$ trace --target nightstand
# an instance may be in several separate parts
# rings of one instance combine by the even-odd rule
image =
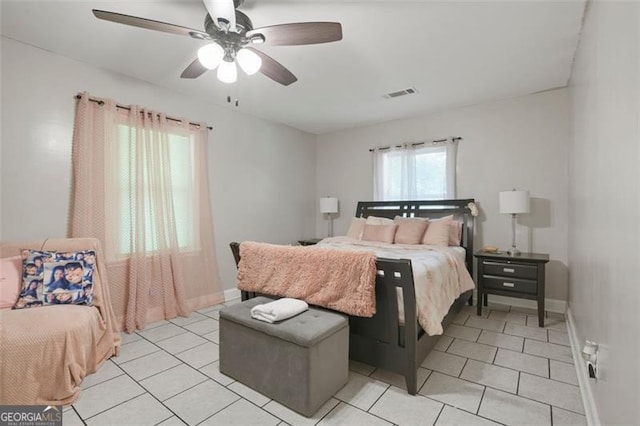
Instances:
[[[310,238],[312,239],[308,239],[298,240],[298,244],[302,246],[307,246],[314,245],[321,241],[323,239],[319,238]]]
[[[538,320],[540,328],[544,326],[545,280],[545,266],[549,259],[549,255],[540,253],[522,253],[516,256],[511,256],[504,252],[491,253],[480,251],[474,255],[477,259],[478,295],[477,314],[481,315],[483,299],[486,305],[486,295],[491,294],[528,299],[537,300],[538,310]]]

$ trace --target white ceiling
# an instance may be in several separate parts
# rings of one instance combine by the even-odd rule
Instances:
[[[567,85],[579,36],[585,0],[553,1],[336,1],[284,1],[248,0],[239,8],[252,19],[254,27],[300,21],[338,21],[343,25],[343,40],[335,43],[303,46],[262,46],[258,47],[291,70],[300,80],[288,87],[281,86],[261,74],[247,76],[240,72],[238,83],[229,86],[218,81],[212,71],[195,80],[179,79],[181,72],[196,56],[196,51],[204,43],[190,38],[131,27],[95,19],[90,10],[94,8],[143,17],[203,30],[205,8],[199,0],[31,1],[1,1],[2,35],[102,68],[114,70],[224,107],[236,109],[225,102],[228,94],[239,99],[239,111],[291,126],[315,134],[435,112],[445,109],[527,94]],[[385,99],[381,95],[414,86],[420,93],[395,99]]]

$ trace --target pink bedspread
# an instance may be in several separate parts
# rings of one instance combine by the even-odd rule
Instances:
[[[464,292],[475,288],[475,284],[464,264],[465,250],[461,247],[447,247],[424,245],[391,244],[359,240],[347,237],[334,237],[324,239],[315,247],[343,251],[372,253],[378,257],[396,259],[410,259],[412,264],[418,316],[418,321],[422,328],[430,335],[438,335],[443,333],[442,322],[454,301]]]
[[[237,283],[239,289],[251,292],[302,299],[309,303],[357,316],[370,317],[375,314],[375,280],[376,272],[375,257],[374,253],[354,252],[348,253],[313,247],[295,247],[253,242],[243,242],[240,246],[240,254],[241,260],[238,266]]]

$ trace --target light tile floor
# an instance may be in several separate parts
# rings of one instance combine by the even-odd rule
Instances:
[[[449,425],[585,425],[586,421],[563,316],[549,313],[544,328],[537,327],[536,311],[500,305],[489,306],[479,318],[473,308],[465,306],[418,371],[419,395],[408,396],[402,376],[351,361],[349,382],[311,418],[306,418],[220,373],[218,367],[218,312],[224,304],[194,312],[190,317],[152,323],[143,331],[123,336],[121,355],[108,361],[98,372],[87,377],[82,385],[82,394],[74,405],[64,410],[64,425],[251,425]]]

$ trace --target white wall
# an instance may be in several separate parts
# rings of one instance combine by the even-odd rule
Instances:
[[[600,343],[599,380],[589,380],[602,424],[638,424],[640,417],[640,323],[637,312],[640,301],[640,226],[640,111],[640,6],[638,2],[592,1],[589,5],[570,83],[573,134],[570,149],[570,200],[569,261],[570,267],[569,302],[580,343],[587,339]]]
[[[274,124],[233,110],[204,103],[160,87],[50,53],[3,37],[1,47],[2,59],[1,206],[0,239],[35,239],[67,236],[67,227],[71,180],[71,145],[76,93],[86,91],[95,96],[111,98],[122,104],[139,104],[174,116],[207,123],[215,128],[210,133],[210,178],[216,242],[222,281],[226,289],[235,288],[235,266],[228,247],[229,241],[249,239],[281,243],[288,243],[313,234],[315,227],[315,136],[281,125]]]
[[[566,300],[567,286],[567,156],[569,131],[567,90],[561,89],[544,93],[450,110],[437,114],[410,119],[393,121],[319,136],[317,150],[317,197],[328,195],[339,197],[341,213],[334,223],[335,235],[344,234],[355,211],[357,200],[372,200],[372,167],[369,149],[376,146],[441,138],[448,136],[460,136],[464,138],[458,148],[457,177],[457,198],[475,198],[482,209],[477,222],[479,231],[475,242],[476,250],[487,244],[508,248],[511,242],[511,216],[498,214],[498,192],[515,188],[529,190],[532,198],[532,213],[519,217],[518,246],[528,251],[549,253],[551,260],[547,267],[546,298]],[[318,236],[326,235],[327,224],[319,214],[316,230]]]

